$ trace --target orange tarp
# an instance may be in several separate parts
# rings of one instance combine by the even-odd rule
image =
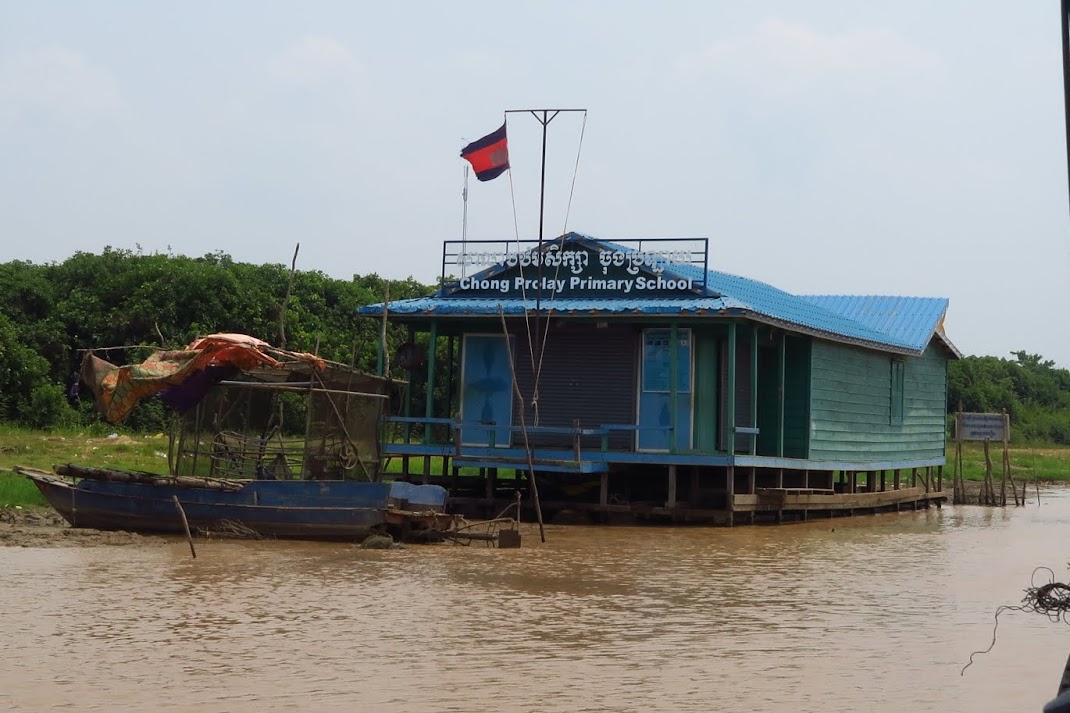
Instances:
[[[90,387],[96,397],[96,407],[110,423],[120,423],[130,412],[139,400],[181,383],[192,375],[210,366],[232,366],[246,372],[260,366],[277,366],[279,362],[261,350],[270,346],[265,342],[245,335],[217,334],[195,340],[186,350],[159,351],[138,365],[116,366],[91,354],[86,354],[81,366],[81,377]]]

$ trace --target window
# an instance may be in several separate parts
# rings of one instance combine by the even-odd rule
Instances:
[[[891,359],[890,385],[890,425],[902,425],[904,416],[904,382],[905,362],[897,359]]]

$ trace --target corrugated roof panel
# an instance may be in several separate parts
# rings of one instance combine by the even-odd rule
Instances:
[[[539,307],[552,313],[620,314],[670,314],[708,312],[741,313],[758,320],[827,338],[897,351],[921,353],[936,332],[953,352],[959,353],[942,332],[940,326],[949,301],[941,298],[863,296],[797,296],[760,281],[691,265],[670,263],[665,266],[666,273],[706,283],[705,293],[685,298],[635,298],[547,299]],[[437,296],[392,302],[389,310],[396,314],[419,314],[453,316],[487,316],[497,314],[499,309],[510,316],[534,309],[534,300]],[[565,240],[593,244],[619,250],[627,250],[624,246],[571,232]],[[361,314],[380,314],[383,307],[379,304],[359,308]],[[496,266],[482,272],[489,273],[502,270]]]
[[[903,344],[917,350],[925,348],[945,313],[949,303],[945,298],[890,296],[813,295],[802,297],[808,302],[845,317],[883,333]]]

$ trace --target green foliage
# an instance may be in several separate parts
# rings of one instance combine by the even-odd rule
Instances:
[[[296,271],[285,315],[285,344],[280,343],[280,311],[290,278],[290,270],[282,264],[256,265],[236,262],[219,251],[197,258],[107,248],[100,254],[78,253],[63,262],[41,265],[18,261],[0,264],[0,422],[47,428],[82,421],[90,427],[94,418],[83,398],[81,413],[65,405],[65,390],[86,350],[131,345],[145,346],[97,354],[116,364],[142,361],[156,347],[182,348],[199,336],[215,332],[243,332],[295,351],[315,351],[322,357],[374,372],[378,361],[379,324],[373,319],[356,319],[357,307],[382,300],[387,281],[375,274],[338,281],[318,271]],[[169,416],[162,404],[151,399],[139,404],[124,425],[134,431],[166,432]],[[428,295],[432,288],[410,279],[389,282],[391,300]],[[289,407],[286,417],[287,428],[303,428],[304,414]],[[406,340],[403,328],[392,326],[387,340],[396,346]]]
[[[1013,352],[1015,360],[992,357],[969,357],[949,363],[948,378],[948,411],[953,412],[959,408],[968,412],[999,412],[1006,409],[1012,420],[1012,441],[1070,444],[1070,370],[1055,368],[1054,362],[1024,351]]]
[[[21,415],[19,421],[33,428],[43,429],[55,426],[70,427],[77,425],[79,418],[79,414],[69,406],[64,389],[54,384],[42,382],[33,387],[27,404],[20,409]]]

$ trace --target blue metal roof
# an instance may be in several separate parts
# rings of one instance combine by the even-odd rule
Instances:
[[[673,298],[572,298],[544,299],[539,310],[552,314],[623,315],[715,314],[722,316],[743,316],[787,329],[838,341],[858,344],[882,350],[914,354],[923,352],[935,332],[955,355],[961,355],[943,334],[942,323],[948,304],[945,298],[857,296],[804,296],[794,295],[759,281],[691,265],[672,263],[665,266],[665,272],[701,283],[705,278],[706,288],[689,297]],[[535,308],[535,298],[453,297],[442,291],[435,296],[392,302],[388,306],[392,314],[439,316],[496,316],[500,310],[506,315],[520,315]],[[570,232],[564,241],[622,250],[623,246]],[[382,304],[359,307],[359,314],[381,315]],[[483,271],[483,276],[499,272],[502,268],[495,266]]]
[[[806,301],[876,330],[917,351],[924,350],[935,332],[955,355],[962,356],[943,332],[943,319],[949,304],[946,298],[938,298],[891,296],[810,295],[803,297]]]

